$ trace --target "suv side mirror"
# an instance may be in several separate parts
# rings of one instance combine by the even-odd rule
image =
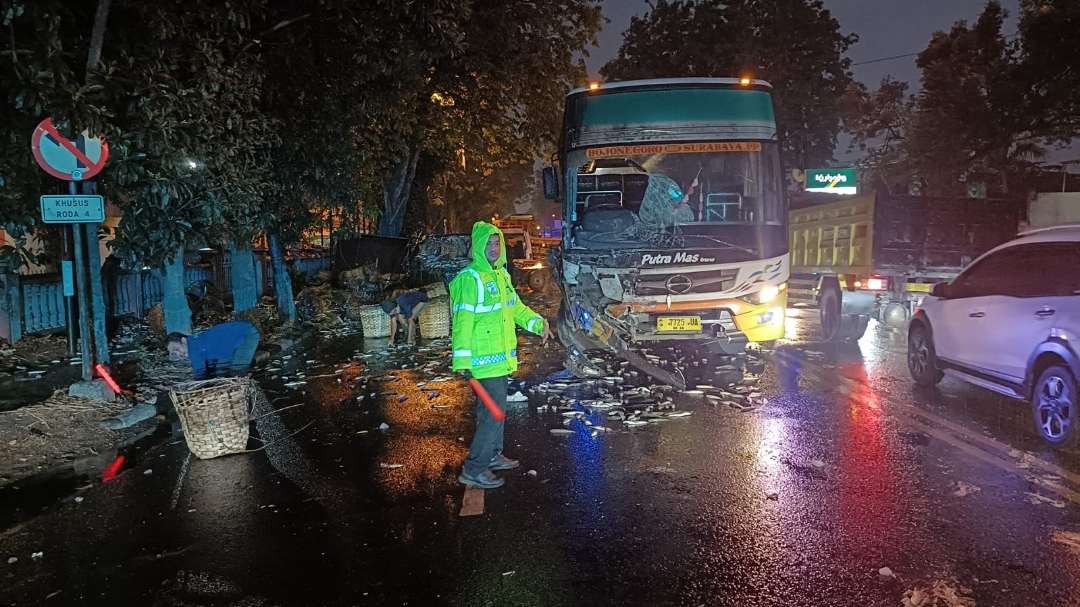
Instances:
[[[931,295],[938,298],[947,299],[949,298],[949,283],[945,282],[934,284],[931,290]]]
[[[545,166],[542,171],[543,192],[546,199],[551,200],[558,200],[559,196],[559,188],[558,177],[554,166]]]

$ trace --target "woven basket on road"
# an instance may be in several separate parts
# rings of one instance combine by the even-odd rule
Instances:
[[[450,314],[449,299],[445,297],[438,297],[430,300],[421,311],[419,317],[419,327],[421,336],[425,338],[444,338],[450,335]]]
[[[200,459],[207,459],[245,451],[249,435],[249,423],[255,387],[250,378],[219,378],[181,383],[169,393],[179,416],[189,450]]]
[[[444,297],[448,295],[448,292],[445,284],[441,282],[435,282],[425,286],[423,289],[429,298]]]
[[[364,338],[381,338],[390,336],[390,316],[378,305],[369,305],[367,306],[361,306],[359,311],[363,334]]]

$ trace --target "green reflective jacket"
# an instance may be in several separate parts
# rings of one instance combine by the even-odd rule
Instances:
[[[517,369],[517,340],[515,324],[535,334],[543,334],[544,319],[519,300],[506,269],[505,237],[497,227],[485,222],[476,222],[472,230],[472,262],[451,281],[453,371],[469,370],[478,379],[510,375]],[[488,262],[485,251],[491,235],[498,235],[500,240],[500,254],[494,265]]]

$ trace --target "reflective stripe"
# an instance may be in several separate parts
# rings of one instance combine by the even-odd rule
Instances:
[[[474,357],[471,360],[473,366],[481,366],[500,363],[507,361],[507,355],[503,352],[494,354]],[[510,352],[511,357],[517,357],[517,350],[515,349]]]
[[[456,350],[452,353],[454,357],[471,357],[472,355],[471,350]]]
[[[495,364],[507,361],[507,356],[505,352],[501,352],[496,354],[472,357],[471,362],[474,367]]]
[[[499,310],[503,307],[501,303],[490,305],[456,304],[453,309],[454,314],[462,310],[474,313],[485,313]]]
[[[484,299],[484,288],[483,281],[479,273],[475,270],[471,268],[466,268],[465,271],[472,275],[476,279],[477,291],[477,304],[481,303]]]
[[[531,332],[535,332],[535,323],[543,321],[540,316],[536,316],[528,321],[527,325],[527,329]]]

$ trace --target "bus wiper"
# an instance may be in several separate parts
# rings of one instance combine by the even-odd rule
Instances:
[[[691,238],[700,238],[709,240],[730,248],[737,249],[752,255],[758,255],[758,253],[751,249],[724,241],[711,236],[703,235],[690,235]]]

